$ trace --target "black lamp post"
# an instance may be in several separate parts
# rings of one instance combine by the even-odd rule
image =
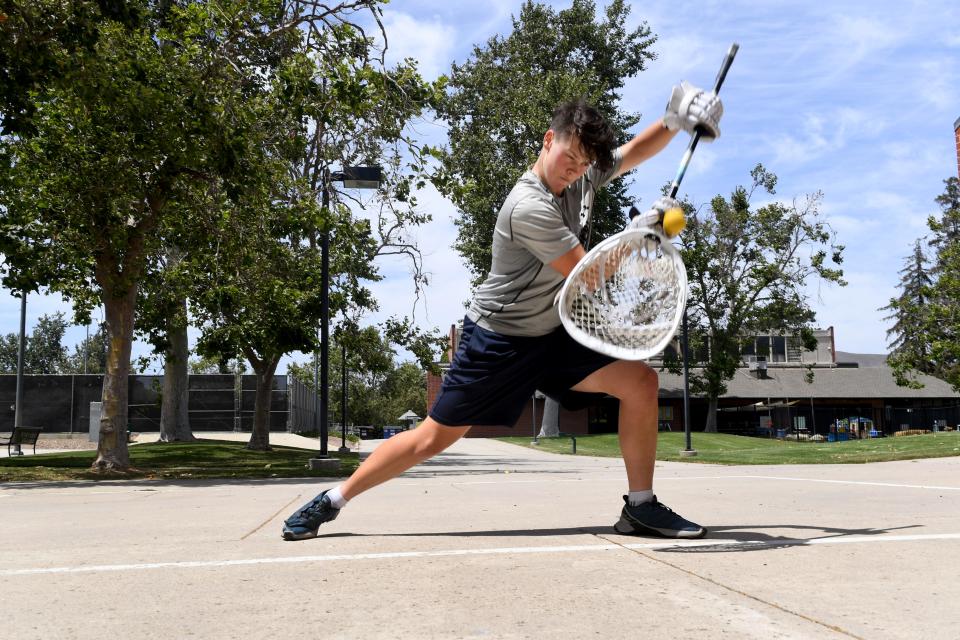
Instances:
[[[683,402],[684,419],[685,447],[680,453],[682,456],[689,457],[696,456],[697,452],[692,448],[689,409],[689,357],[688,334],[688,315],[685,307],[682,322],[682,332],[681,336],[683,356],[683,379],[684,383]]]
[[[23,426],[23,373],[25,354],[26,303],[27,292],[22,290],[20,294],[21,300],[20,329],[19,333],[18,352],[14,414],[14,429],[19,428]],[[14,444],[14,453],[21,456],[21,449],[19,444]]]
[[[341,445],[338,450],[341,453],[348,453],[350,450],[346,443],[347,401],[347,363],[346,365],[347,352],[345,343],[341,343],[342,374],[341,405]]]
[[[325,224],[321,239],[321,269],[322,273],[320,377],[321,404],[319,412],[320,420],[320,457],[326,457],[328,453],[328,434],[329,424],[328,419],[329,391],[328,376],[329,352],[329,231]],[[325,211],[329,206],[329,186],[332,181],[343,182],[345,188],[360,189],[378,189],[382,180],[382,168],[377,166],[361,166],[357,167],[347,167],[341,172],[327,172],[324,177],[322,188],[322,206]]]

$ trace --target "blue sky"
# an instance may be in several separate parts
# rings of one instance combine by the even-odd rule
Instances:
[[[658,56],[642,74],[626,82],[622,106],[645,115],[641,127],[660,116],[671,86],[682,79],[708,87],[730,42],[740,42],[740,52],[721,93],[725,106],[721,140],[698,148],[681,190],[700,205],[748,180],[750,169],[759,161],[779,176],[776,199],[801,203],[808,194],[823,191],[822,210],[846,247],[844,268],[847,288],[810,282],[809,292],[819,327],[834,326],[838,351],[885,352],[887,323],[879,310],[896,292],[897,274],[915,239],[926,235],[926,217],[939,211],[933,199],[943,191],[943,179],[958,175],[953,126],[960,115],[960,4],[945,0],[925,2],[670,2],[659,0],[633,4],[632,22],[646,21],[659,38],[654,48]],[[413,56],[427,78],[435,77],[469,56],[472,46],[511,29],[511,16],[519,13],[520,0],[465,3],[442,0],[394,0],[383,9],[391,60]],[[415,232],[433,280],[424,302],[415,308],[421,326],[447,328],[462,315],[470,276],[451,247],[456,235],[454,207],[429,188],[419,195],[423,210],[433,215],[433,222]],[[380,266],[386,280],[373,286],[382,306],[368,321],[411,312],[413,289],[406,263],[386,260]],[[680,136],[662,153],[633,172],[632,196],[649,203],[674,173],[687,141]],[[19,301],[0,293],[0,334],[18,331]],[[28,328],[42,315],[66,307],[57,298],[34,296],[29,299]],[[441,143],[446,132],[442,124],[425,117],[412,128],[424,140]],[[84,329],[76,326],[65,339],[71,346],[83,338]],[[549,3],[560,9],[569,6],[569,1]]]

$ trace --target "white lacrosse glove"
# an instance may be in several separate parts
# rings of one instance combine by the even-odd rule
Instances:
[[[667,238],[672,238],[679,234],[685,226],[685,220],[681,203],[675,199],[667,196],[663,196],[654,202],[650,209],[633,217],[627,225],[627,229],[647,227],[663,233]],[[673,212],[664,224],[666,213],[677,209],[680,213]],[[637,210],[632,208],[631,214]]]
[[[699,127],[701,131],[701,140],[709,143],[720,136],[719,122],[723,113],[723,106],[718,96],[713,92],[707,92],[685,81],[674,87],[663,118],[664,125],[672,131],[682,129],[692,135]]]

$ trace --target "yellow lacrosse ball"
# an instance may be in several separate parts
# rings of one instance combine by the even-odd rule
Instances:
[[[663,224],[663,228],[666,234],[671,238],[676,236],[683,231],[686,225],[686,221],[684,213],[681,208],[671,208],[664,213]]]

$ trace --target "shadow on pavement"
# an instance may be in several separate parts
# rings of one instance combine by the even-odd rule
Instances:
[[[613,530],[612,526],[605,526],[561,528],[539,529],[501,530],[421,532],[369,534],[343,532],[343,533],[320,534],[317,538],[358,537],[382,537],[386,538],[399,537],[415,537],[419,538],[444,537],[537,537],[610,534]]]
[[[881,529],[868,528],[858,529],[846,529],[801,525],[719,526],[710,526],[707,539],[725,534],[723,541],[718,541],[716,545],[702,544],[691,546],[680,543],[674,547],[656,549],[657,552],[676,553],[723,553],[753,551],[764,551],[802,546],[810,546],[814,541],[845,537],[882,535],[894,531],[916,528],[922,525],[907,525],[900,527]],[[826,535],[803,538],[770,535],[756,531],[759,529],[790,529],[809,530],[822,532]]]
[[[676,545],[653,549],[657,552],[678,553],[723,553],[753,551],[765,551],[810,545],[811,541],[843,537],[880,535],[899,530],[916,528],[922,525],[912,525],[883,529],[844,529],[803,525],[757,525],[753,526],[711,526],[706,541],[712,537],[725,536],[714,545],[705,544],[699,539],[695,545],[687,544],[688,541],[677,540]],[[318,535],[319,539],[349,537],[379,537],[386,538],[409,537],[423,538],[440,537],[555,537],[585,535],[601,536],[603,540],[612,541],[606,537],[612,535],[633,540],[641,540],[669,545],[671,540],[653,536],[627,536],[616,533],[611,525],[560,528],[426,532],[392,533],[370,534],[343,532]],[[763,529],[794,529],[821,532],[827,535],[808,538],[798,538],[765,534],[757,530]]]

